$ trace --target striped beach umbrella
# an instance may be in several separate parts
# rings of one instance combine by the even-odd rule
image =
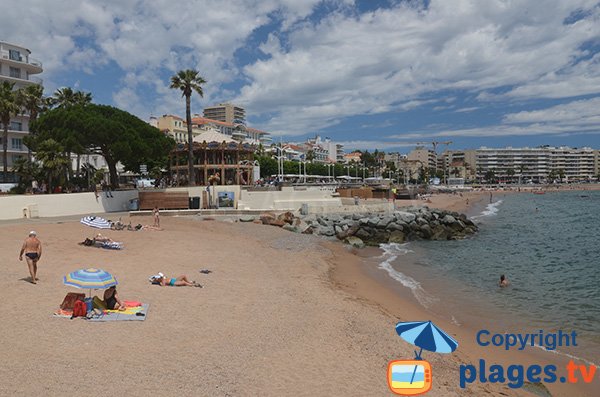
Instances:
[[[91,216],[87,216],[82,218],[80,222],[85,225],[96,228],[103,229],[110,229],[111,227],[111,222],[110,222],[105,219],[101,217]]]
[[[104,270],[95,268],[89,268],[85,269],[81,269],[68,274],[63,277],[63,284],[83,289],[106,289],[117,285],[118,283],[114,276]]]
[[[414,345],[421,348],[421,352],[415,354],[417,359],[421,359],[420,355],[423,349],[434,352],[441,353],[452,353],[458,346],[458,342],[430,321],[422,322],[399,322],[396,326],[396,331],[401,338]]]

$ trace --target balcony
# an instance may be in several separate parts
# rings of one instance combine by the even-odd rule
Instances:
[[[9,51],[0,51],[0,59],[9,63],[12,63],[19,66],[23,66],[27,65],[32,67],[25,67],[26,69],[35,73],[42,73],[42,63],[34,58],[26,56],[20,55],[20,53],[18,57],[10,55]]]

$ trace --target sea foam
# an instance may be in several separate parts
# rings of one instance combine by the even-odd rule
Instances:
[[[494,216],[499,212],[499,207],[503,200],[498,200],[498,201],[488,204],[484,210],[478,215],[472,216],[471,219],[477,219],[485,217]]]
[[[400,256],[404,255],[413,251],[407,248],[408,243],[403,244],[391,243],[386,244],[381,244],[380,247],[384,252],[376,259],[382,259],[378,266],[381,269],[386,271],[391,278],[401,283],[405,287],[409,288],[419,303],[426,308],[427,308],[436,300],[426,292],[418,281],[393,268],[392,263]]]

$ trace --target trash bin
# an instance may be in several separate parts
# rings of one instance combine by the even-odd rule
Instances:
[[[359,205],[360,200],[358,196],[354,196],[354,203],[355,205]]]
[[[129,201],[129,210],[131,211],[135,211],[139,210],[139,199],[132,199],[130,200]]]
[[[200,198],[199,196],[189,197],[189,209],[200,209]]]
[[[301,206],[301,212],[300,210],[301,215],[305,216],[308,215],[308,205],[307,203],[303,203]]]

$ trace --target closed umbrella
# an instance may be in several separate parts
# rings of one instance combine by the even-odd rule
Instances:
[[[81,269],[68,274],[63,277],[63,284],[82,289],[89,289],[91,294],[91,289],[106,289],[117,285],[118,283],[114,276],[104,270],[95,268],[89,268],[85,269]]]
[[[112,223],[101,217],[91,216],[87,216],[82,218],[80,222],[85,225],[96,228],[103,229],[110,229],[112,225]]]
[[[430,321],[424,321],[422,322],[399,322],[396,326],[396,331],[401,338],[410,343],[421,348],[418,354],[415,349],[416,360],[421,360],[421,353],[423,349],[434,352],[441,353],[452,353],[458,346],[458,342]],[[410,382],[412,384],[417,367],[416,365]]]

